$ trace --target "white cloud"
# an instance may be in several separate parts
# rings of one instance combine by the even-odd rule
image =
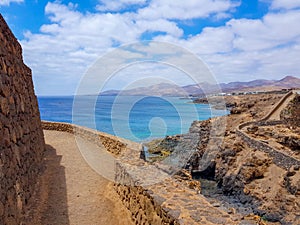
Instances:
[[[38,83],[42,82],[44,77],[48,79],[57,80],[57,83],[66,84],[59,87],[55,86],[53,89],[60,93],[64,93],[66,86],[70,90],[74,92],[78,82],[87,69],[98,57],[106,52],[115,45],[138,41],[141,34],[147,31],[161,31],[176,37],[180,37],[183,32],[177,27],[175,23],[161,19],[156,22],[150,21],[134,21],[135,14],[129,13],[122,14],[114,13],[116,14],[107,13],[83,14],[76,10],[75,5],[65,5],[57,3],[48,3],[45,9],[46,14],[50,20],[50,24],[44,24],[40,29],[40,33],[36,34],[28,32],[25,35],[25,39],[21,41],[24,51],[24,57],[27,63],[33,70],[35,82]],[[37,85],[37,93],[44,92],[39,88],[46,86],[42,83]],[[49,86],[47,90],[52,90]]]
[[[91,64],[99,57],[104,54],[115,46],[138,41],[143,33],[161,32],[164,33],[154,39],[179,45],[202,57],[215,73],[220,82],[238,80],[249,80],[259,78],[280,78],[285,74],[296,75],[300,69],[300,27],[298,23],[300,19],[300,10],[293,10],[271,11],[261,19],[231,19],[224,26],[203,28],[200,33],[183,38],[184,33],[177,20],[204,17],[212,14],[212,18],[217,16],[226,17],[235,4],[228,1],[213,1],[205,0],[207,7],[202,7],[203,2],[192,0],[186,0],[186,4],[180,4],[174,1],[162,0],[152,0],[149,5],[135,12],[117,13],[80,13],[73,4],[65,5],[58,3],[48,3],[45,10],[50,22],[41,26],[40,33],[33,34],[28,31],[21,42],[24,49],[24,56],[27,64],[33,69],[34,77],[38,94],[53,94],[74,93],[80,79]]]
[[[25,1],[23,0],[0,0],[0,5],[4,5],[6,6],[11,5],[9,4],[14,2],[17,3],[21,3]]]
[[[247,80],[262,79],[280,79],[287,75],[292,75],[300,78],[299,72],[300,68],[299,62],[300,58],[300,44],[280,49],[271,49],[263,51],[239,52],[233,52],[226,54],[221,54],[207,55],[202,57],[208,64],[220,82],[243,81]]]
[[[269,13],[261,19],[233,19],[227,22],[225,26],[213,28],[204,28],[202,32],[185,40],[176,38],[168,35],[156,37],[156,40],[165,41],[175,43],[186,48],[200,56],[209,66],[213,71],[220,82],[228,82],[236,80],[247,80],[264,78],[279,79],[286,75],[290,75],[299,76],[300,67],[299,63],[300,57],[300,27],[297,25],[300,20],[300,11],[296,10],[290,10],[278,13]]]
[[[136,22],[136,26],[142,31],[147,31],[154,32],[156,31],[165,32],[168,34],[178,38],[182,36],[183,35],[183,31],[179,28],[175,22],[171,22],[167,20],[163,19],[158,19],[156,20],[140,20]]]
[[[273,48],[288,44],[296,40],[300,35],[300,29],[299,25],[300,17],[300,11],[287,11],[289,12],[277,13],[272,13],[268,14],[261,20],[247,20],[249,19],[232,20],[227,23],[227,25],[234,33],[236,37],[234,41],[234,47],[244,51],[262,50],[265,49]]]
[[[183,20],[197,18],[206,18],[213,14],[223,13],[233,9],[239,5],[239,3],[228,0],[218,0],[214,1],[210,0],[204,0],[200,1],[196,0],[185,0],[183,5],[182,1],[166,0],[152,0],[149,6],[141,9],[138,12],[140,18],[155,19],[163,18],[166,19],[176,19]]]
[[[272,9],[292,9],[299,8],[300,6],[300,1],[298,0],[273,0],[271,6]]]
[[[300,37],[300,26],[298,26],[298,21],[300,21],[300,10],[292,10],[287,12],[273,13],[268,14],[261,19],[232,19],[227,22],[225,26],[222,26],[213,28],[207,27],[202,30],[202,32],[196,35],[192,36],[185,40],[176,39],[176,38],[168,36],[161,36],[156,38],[156,40],[175,42],[192,50],[201,55],[208,54],[228,53],[234,51],[242,51],[246,52],[257,51],[263,51],[275,48],[282,48],[286,45],[288,45],[298,42]]]
[[[196,48],[198,53],[205,54],[210,54],[228,52],[232,50],[232,42],[234,38],[234,34],[228,29],[225,27],[221,27],[219,28],[205,28],[202,32],[202,33],[191,38],[187,40],[186,47],[192,50]]]
[[[134,5],[138,5],[141,6],[146,4],[147,2],[147,0],[120,0],[116,1],[108,0],[100,0],[100,4],[96,6],[97,10],[102,11],[116,11],[121,10]]]
[[[163,36],[163,35],[159,36],[155,38],[156,41],[160,41],[174,43],[186,48],[190,51],[196,53],[200,55],[215,54],[229,52],[233,50],[233,46],[234,34],[231,30],[226,27],[222,27],[216,28],[206,27],[208,28],[204,28],[202,32],[185,40],[181,39],[168,35]]]
[[[181,71],[173,67],[168,66],[163,64],[152,62],[145,62],[143,63],[134,64],[122,69],[112,76],[110,80],[105,84],[105,90],[115,89],[119,89],[121,90],[128,85],[136,82],[140,84],[137,87],[155,84],[163,82],[159,79],[163,79],[167,80],[172,81],[176,83],[180,86],[190,84],[194,82],[188,75]],[[155,76],[155,79],[148,79]]]

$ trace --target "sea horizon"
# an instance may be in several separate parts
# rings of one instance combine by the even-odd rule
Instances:
[[[194,120],[206,120],[212,117],[221,116],[228,114],[228,110],[221,110],[213,109],[207,104],[194,104],[186,99],[182,99],[182,96],[161,97],[145,96],[108,96],[97,95],[94,109],[89,109],[95,100],[95,95],[88,95],[76,96],[76,113],[74,110],[74,103],[75,95],[70,95],[66,96],[37,96],[39,104],[41,119],[46,121],[70,123],[86,127],[117,136],[128,139],[132,141],[141,142],[157,138],[162,138],[169,135],[183,134],[188,132],[191,124]]]

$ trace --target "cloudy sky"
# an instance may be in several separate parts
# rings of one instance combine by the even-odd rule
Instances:
[[[182,1],[168,0],[100,0],[71,1],[21,0],[0,0],[0,11],[15,34],[22,44],[25,63],[32,68],[36,91],[38,95],[65,95],[74,93],[81,79],[94,62],[120,46],[145,40],[160,41],[182,47],[201,59],[213,73],[218,82],[245,81],[256,79],[280,79],[287,75],[300,77],[300,0],[186,0]],[[163,76],[173,76],[183,85],[189,84],[190,80],[184,78],[180,81],[180,75],[175,72],[170,73],[161,65],[151,67],[147,64],[138,66],[136,70],[130,67],[123,74],[134,73],[134,79],[138,79],[144,71],[149,71],[157,77],[161,73],[167,73]],[[121,83],[116,79],[112,79],[109,88],[121,88]]]

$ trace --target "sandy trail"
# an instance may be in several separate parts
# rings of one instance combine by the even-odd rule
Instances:
[[[293,94],[285,100],[276,111],[275,111],[269,116],[268,120],[280,120],[280,114],[283,109],[285,109],[292,99],[295,98],[295,94]]]
[[[44,131],[45,139],[47,145],[46,158],[46,170],[43,176],[43,186],[47,187],[48,191],[43,194],[44,202],[41,208],[41,223],[45,225],[98,225],[123,225],[132,224],[130,217],[130,213],[123,205],[113,189],[113,184],[92,170],[87,164],[81,155],[78,149],[73,135],[67,133],[55,131]],[[94,145],[94,148],[101,150],[98,146]],[[91,142],[89,146],[93,145]]]

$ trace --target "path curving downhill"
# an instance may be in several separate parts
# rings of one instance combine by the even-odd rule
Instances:
[[[41,224],[62,225],[129,225],[133,224],[131,220],[130,212],[125,208],[114,190],[112,182],[105,179],[91,169],[85,161],[78,150],[74,136],[70,133],[55,131],[44,130],[46,145],[46,152],[45,159],[47,168],[43,176],[43,185],[49,190],[44,193],[44,201],[40,209]],[[99,146],[94,145],[93,148],[103,151]],[[91,142],[89,145],[93,145]]]
[[[245,142],[251,147],[255,148],[258,150],[269,154],[273,159],[274,164],[286,170],[287,170],[292,166],[300,165],[300,161],[286,152],[282,151],[271,145],[251,136],[246,133],[247,128],[251,125],[258,126],[271,126],[275,125],[282,124],[282,121],[280,121],[280,114],[283,109],[287,107],[289,103],[296,95],[296,93],[291,91],[284,96],[266,116],[259,121],[246,122],[239,125],[236,130],[236,134]]]

